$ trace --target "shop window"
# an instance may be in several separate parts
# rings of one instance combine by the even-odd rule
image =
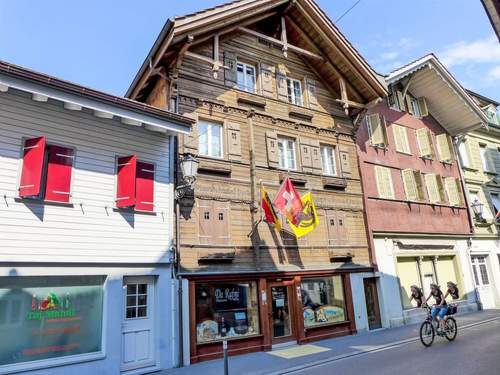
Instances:
[[[257,284],[254,282],[245,282],[243,283],[223,283],[225,284],[200,283],[196,284],[195,292],[196,326],[197,343],[203,343],[221,340],[231,338],[246,337],[259,334],[259,320],[257,292]]]
[[[334,323],[346,321],[345,305],[344,288],[341,276],[334,276],[330,277],[309,279],[302,279],[301,286],[301,294],[303,307],[304,327],[312,327],[323,324]]]
[[[0,367],[8,365],[12,366],[34,361],[40,361],[40,367],[45,363],[42,361],[62,357],[100,352],[102,348],[103,294],[104,276],[40,276],[22,277],[0,277]]]

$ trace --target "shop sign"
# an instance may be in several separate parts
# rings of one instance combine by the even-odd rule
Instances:
[[[214,291],[215,295],[215,306],[216,310],[225,310],[242,308],[246,308],[247,299],[246,292],[246,288],[235,284],[228,285],[220,285],[216,287]]]

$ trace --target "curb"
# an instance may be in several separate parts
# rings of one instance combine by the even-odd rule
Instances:
[[[296,366],[289,368],[268,373],[265,375],[281,375],[290,374],[302,370],[313,368],[324,364],[331,363],[353,357],[360,356],[401,346],[415,342],[419,342],[420,338],[416,337],[380,345],[374,347],[370,349],[363,350],[359,350],[326,359],[314,361],[303,365]],[[477,322],[467,324],[460,327],[460,330],[466,329],[485,324],[495,321],[500,320],[500,316],[498,317],[490,318]]]

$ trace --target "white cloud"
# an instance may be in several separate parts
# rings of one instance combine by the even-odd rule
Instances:
[[[492,79],[496,80],[500,80],[500,65],[497,66],[493,68],[488,72],[488,76]]]
[[[399,52],[394,51],[392,52],[385,52],[380,55],[380,59],[383,60],[392,60],[396,58],[399,54]]]
[[[475,63],[473,64],[484,63],[498,63],[500,60],[500,45],[496,37],[493,36],[488,38],[469,42],[463,41],[454,44],[446,48],[440,55],[441,61],[448,66]]]

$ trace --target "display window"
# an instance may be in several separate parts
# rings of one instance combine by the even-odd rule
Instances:
[[[301,297],[303,306],[304,328],[346,321],[344,288],[343,281],[341,276],[332,276],[330,277],[322,277],[307,279],[302,279],[301,284]]]
[[[259,334],[259,321],[257,291],[257,286],[256,282],[246,282],[242,283],[197,283],[195,289],[196,296],[195,300],[196,306],[196,323],[197,343],[204,343],[226,339],[246,337]]]
[[[17,364],[81,354],[96,353],[102,351],[103,287],[105,276],[42,276],[26,277],[0,277],[0,366]]]

